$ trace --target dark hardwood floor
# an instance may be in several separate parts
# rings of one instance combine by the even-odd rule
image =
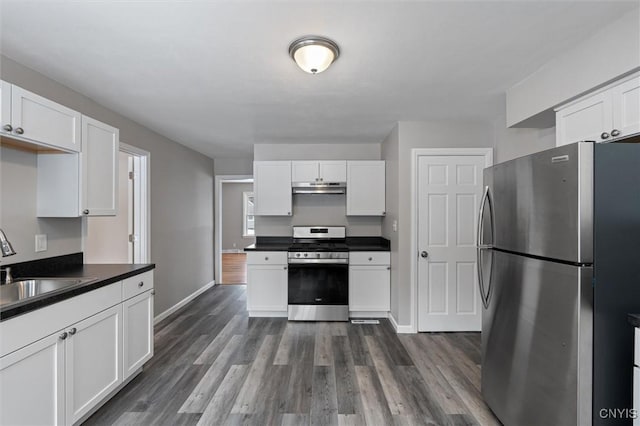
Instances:
[[[155,355],[142,372],[117,395],[86,421],[86,425],[189,425],[193,424],[318,425],[486,425],[499,424],[480,397],[480,335],[476,333],[461,333],[397,335],[388,321],[384,320],[378,325],[360,325],[322,322],[312,323],[290,322],[280,318],[248,318],[246,311],[245,286],[216,286],[156,326]]]

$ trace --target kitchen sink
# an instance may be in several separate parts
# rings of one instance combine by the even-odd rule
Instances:
[[[34,298],[66,289],[70,287],[76,286],[88,283],[95,280],[96,278],[81,277],[79,278],[22,278],[11,283],[0,286],[0,308],[27,299]]]

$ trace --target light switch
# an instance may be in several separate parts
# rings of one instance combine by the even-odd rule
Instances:
[[[35,251],[38,252],[46,251],[47,249],[47,235],[45,234],[36,234],[35,237]]]
[[[393,220],[392,224],[392,228],[393,232],[397,232],[398,230],[398,222],[397,220]]]

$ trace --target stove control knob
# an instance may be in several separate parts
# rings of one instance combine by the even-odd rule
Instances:
[[[304,253],[304,257],[307,257],[309,255],[306,253]]]
[[[296,253],[296,257],[300,257],[301,256],[300,253]]]
[[[318,258],[320,258],[320,253],[317,253],[316,256]]]

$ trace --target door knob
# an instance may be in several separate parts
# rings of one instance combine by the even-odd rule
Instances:
[[[427,258],[428,256],[428,252],[426,251],[422,251],[420,254],[421,257],[423,258]]]

